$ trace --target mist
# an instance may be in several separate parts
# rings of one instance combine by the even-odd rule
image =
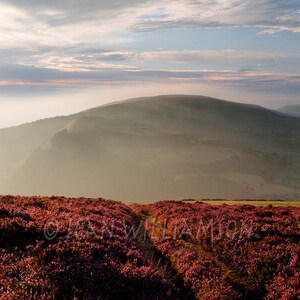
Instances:
[[[45,93],[45,90],[38,93],[29,92],[31,93],[9,94],[0,96],[1,109],[0,112],[0,128],[4,128],[18,125],[46,118],[72,114],[101,105],[116,101],[122,101],[125,99],[147,96],[155,96],[159,94],[181,94],[192,95],[196,94],[231,100],[236,102],[254,104],[260,105],[272,109],[277,109],[290,104],[299,104],[299,97],[296,95],[282,95],[274,92],[274,94],[260,91],[245,91],[224,86],[217,87],[209,85],[190,83],[180,83],[176,84],[164,83],[157,84],[145,82],[137,86],[131,84],[125,85],[119,84],[99,87],[60,89],[62,90],[55,90],[50,93]]]

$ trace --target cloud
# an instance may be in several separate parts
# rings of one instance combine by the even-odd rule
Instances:
[[[162,29],[187,28],[236,27],[258,27],[265,28],[262,32],[267,33],[277,31],[279,32],[284,30],[293,32],[300,33],[300,13],[299,15],[300,3],[296,0],[218,0],[214,1],[206,0],[201,1],[191,0],[177,1],[169,2],[165,9],[166,13],[164,18],[157,19],[151,18],[141,20],[135,28],[139,31]]]
[[[0,32],[0,47],[29,49],[38,46],[54,46],[58,47],[86,45],[110,45],[126,43],[130,41],[130,32],[170,29],[239,27],[260,27],[262,33],[273,35],[285,30],[300,34],[300,4],[298,0],[204,0],[200,1],[196,0],[130,0],[98,1],[62,0],[58,1],[32,0],[23,1],[17,0],[2,0],[0,4],[2,14]]]
[[[47,91],[54,89],[85,87],[112,84],[132,84],[140,82],[167,82],[175,84],[186,81],[210,84],[228,85],[246,87],[263,88],[267,89],[271,86],[277,90],[281,87],[294,86],[299,84],[299,76],[294,74],[282,74],[266,72],[260,65],[274,64],[279,61],[284,61],[287,57],[262,52],[240,51],[231,49],[223,50],[186,50],[180,51],[168,50],[136,52],[128,50],[106,50],[90,47],[78,49],[65,47],[62,52],[50,48],[46,53],[38,53],[34,55],[25,56],[16,63],[11,62],[0,66],[0,90],[13,90],[13,87],[18,87],[18,92],[21,88],[34,90],[43,88]],[[156,68],[151,67],[151,63],[156,61],[169,64],[166,69],[162,67]],[[214,66],[214,71],[211,66],[208,70],[201,68],[204,62]],[[224,63],[228,66],[231,70],[226,70]],[[222,68],[217,68],[218,64],[222,65]],[[237,70],[231,67],[237,65]]]
[[[279,73],[261,72],[250,69],[240,70],[181,70],[173,69],[169,70],[161,69],[150,69],[134,67],[120,67],[116,69],[110,68],[103,68],[100,70],[88,71],[71,71],[41,68],[26,66],[10,65],[5,68],[4,73],[0,73],[0,91],[17,93],[30,88],[33,93],[38,90],[44,87],[45,91],[63,89],[73,89],[89,87],[113,85],[141,85],[145,82],[160,83],[166,83],[176,85],[186,83],[213,85],[219,88],[223,86],[232,87],[238,87],[242,89],[246,89],[263,90],[272,93],[284,92],[289,91],[300,93],[300,75]]]
[[[191,61],[189,62],[220,61],[224,62],[229,61],[251,61],[272,61],[279,57],[272,54],[266,53],[255,52],[245,51],[239,51],[231,49],[226,50],[222,50],[218,51],[214,50],[210,50],[202,51],[198,50],[174,51],[163,51],[147,52],[136,54],[136,58],[143,60],[152,60],[182,63]]]
[[[241,69],[245,64],[262,64],[269,65],[285,59],[287,57],[262,52],[240,51],[231,49],[223,50],[189,50],[177,51],[173,50],[165,51],[152,51],[138,52],[126,50],[118,50],[86,49],[70,49],[72,50],[65,49],[64,52],[41,54],[26,56],[22,59],[19,58],[19,65],[35,66],[41,68],[55,69],[65,71],[93,71],[105,69],[133,69],[137,63],[140,65],[149,62],[159,62],[171,64],[188,64],[199,65],[207,63],[212,63],[217,66],[219,64],[242,64]]]
[[[275,35],[284,30],[296,33],[300,32],[300,4],[298,0],[204,0],[200,1],[196,0],[131,0],[105,1],[55,0],[51,1],[41,0],[5,0],[0,2],[0,7],[2,14],[0,29],[0,90],[16,86],[29,88],[58,88],[129,82],[150,81],[205,81],[208,85],[214,83],[255,87],[260,86],[265,87],[278,85],[280,87],[294,86],[299,83],[299,78],[294,74],[268,73],[260,65],[273,65],[280,61],[284,61],[287,57],[258,51],[254,52],[230,49],[216,50],[168,50],[156,51],[150,50],[136,51],[130,47],[132,41],[137,38],[136,32],[151,30],[196,28],[255,27],[261,28],[261,34]],[[229,72],[224,72],[227,68],[234,69]],[[253,66],[248,70],[247,65]],[[207,67],[209,71],[202,71]],[[148,45],[144,47],[152,48]]]
[[[109,1],[99,1],[96,6],[94,1],[77,1],[77,6],[75,2],[65,1],[51,1],[51,3],[43,1],[30,1],[26,2],[20,1],[0,1],[0,9],[3,14],[3,19],[1,16],[0,37],[0,48],[3,49],[35,50],[50,47],[55,47],[56,49],[68,47],[79,47],[85,45],[96,45],[100,44],[111,45],[120,44],[128,42],[129,38],[124,36],[124,31],[133,21],[129,18],[127,21],[126,5],[117,4],[117,10],[114,10],[114,5],[104,5]],[[132,5],[135,5],[133,0]]]
[[[210,62],[217,64],[222,62],[233,63],[240,62],[260,63],[273,62],[281,58],[275,55],[259,52],[255,52],[231,50],[213,51],[186,50],[180,51],[147,51],[139,52],[131,50],[119,50],[129,48],[131,43],[136,38],[135,31],[154,30],[173,28],[230,27],[262,27],[262,34],[276,35],[283,30],[298,32],[300,26],[299,1],[289,0],[220,0],[212,1],[180,0],[176,1],[164,0],[133,0],[97,1],[63,0],[59,1],[31,0],[26,1],[14,0],[0,1],[0,9],[2,13],[0,29],[0,58],[7,63],[12,62],[20,65],[67,71],[92,71],[110,68],[115,69],[122,69],[129,68],[137,63],[153,61],[171,63],[199,63]]]

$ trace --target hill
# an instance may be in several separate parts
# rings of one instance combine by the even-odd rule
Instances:
[[[83,196],[95,197],[102,195],[107,198],[120,199],[127,201],[143,202],[164,199],[193,198],[255,198],[300,199],[300,120],[258,106],[235,103],[206,97],[196,96],[174,95],[132,99],[99,107],[71,116],[50,119],[0,131],[0,161],[2,165],[2,178],[7,177],[0,190],[4,193],[31,195],[36,194],[47,195],[58,194],[68,196]]]

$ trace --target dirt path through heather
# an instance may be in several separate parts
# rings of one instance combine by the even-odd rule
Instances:
[[[138,238],[144,249],[157,267],[163,269],[165,273],[169,274],[180,290],[180,294],[184,297],[180,299],[196,299],[195,295],[191,289],[185,285],[183,280],[173,266],[172,262],[157,249],[157,245],[158,241],[150,239],[154,232],[149,233],[143,224],[143,229],[141,232],[146,232],[146,235],[140,236]],[[233,287],[242,292],[244,300],[249,300],[257,299],[255,297],[245,286],[242,279],[237,275],[235,271],[229,268],[228,266],[212,253],[205,250],[200,244],[196,244],[185,240],[177,240],[176,243],[179,247],[185,248],[186,250],[190,249],[201,255],[202,257],[206,257],[214,261],[220,270],[222,280],[226,280],[231,283]],[[136,206],[134,205],[132,209],[139,217],[144,225],[156,217],[148,210],[143,210],[141,205]],[[159,222],[156,222],[156,231],[153,236],[162,236],[163,226]],[[172,232],[165,231],[166,236],[172,236]]]
[[[158,250],[153,242],[150,237],[148,232],[144,225],[150,215],[139,213],[133,209],[134,213],[137,214],[141,221],[141,225],[139,229],[139,233],[136,238],[143,249],[144,253],[146,253],[147,257],[157,269],[163,271],[167,278],[175,284],[179,290],[179,296],[181,300],[195,300],[196,298],[194,294],[190,288],[185,285],[182,278],[175,269],[172,265],[171,261],[166,257]]]

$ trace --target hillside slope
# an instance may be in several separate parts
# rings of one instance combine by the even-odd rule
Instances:
[[[70,117],[59,117],[55,118],[52,118],[30,123],[10,128],[0,129],[0,175],[2,186],[4,181],[10,177],[26,160],[32,153],[35,149],[46,142],[64,126],[70,121]]]
[[[206,97],[175,95],[133,99],[92,109],[70,117],[48,120],[49,124],[47,134],[43,134],[43,139],[37,139],[31,145],[31,153],[20,167],[16,168],[8,183],[2,188],[5,193],[53,195],[58,194],[69,196],[90,196],[95,197],[100,194],[107,198],[121,199],[127,201],[150,201],[162,199],[195,198],[271,198],[300,199],[300,120],[260,107],[229,102]]]

